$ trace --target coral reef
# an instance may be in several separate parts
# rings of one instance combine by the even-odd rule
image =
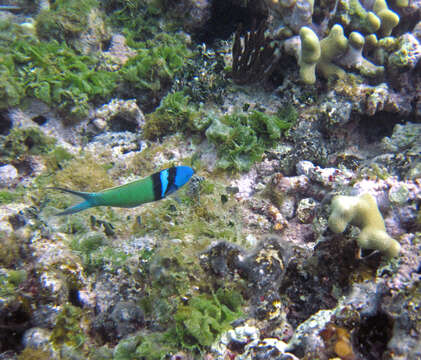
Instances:
[[[305,0],[219,0],[41,1],[15,0],[0,8],[0,359],[179,359],[292,359],[395,360],[420,358],[421,160],[421,71],[421,15],[419,1]],[[82,191],[94,191],[144,178],[163,169],[180,165],[190,166],[196,171],[189,184],[172,196],[134,208],[94,208],[87,212],[57,218],[58,209],[71,205],[75,200],[48,188],[60,186]]]

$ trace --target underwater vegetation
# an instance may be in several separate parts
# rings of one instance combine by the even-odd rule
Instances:
[[[421,222],[420,203],[420,108],[419,94],[421,15],[417,1],[340,1],[285,0],[229,1],[115,0],[38,1],[18,0],[12,12],[0,6],[0,287],[0,357],[23,359],[161,360],[222,359],[385,359],[419,358]],[[58,211],[76,203],[73,196],[50,191],[53,186],[91,193],[161,173],[163,183],[175,175],[161,170],[183,166],[196,172],[178,193],[131,208],[97,207],[69,216],[56,217]],[[131,191],[127,192],[113,204],[134,204]]]
[[[27,155],[44,155],[52,151],[55,147],[56,139],[47,136],[38,129],[33,127],[34,128],[20,128],[11,129],[10,133],[6,136],[2,136],[0,161],[7,163],[12,163],[22,161]]]
[[[179,91],[178,92],[170,93],[163,98],[159,107],[154,112],[147,114],[145,126],[143,128],[143,133],[146,138],[151,140],[180,131],[182,132],[197,131],[203,130],[210,122],[204,113],[199,111],[190,101],[190,97],[185,95],[183,92]]]
[[[102,68],[99,54],[84,54],[73,46],[73,40],[79,37],[81,30],[86,31],[87,14],[98,2],[81,0],[77,2],[58,1],[48,10],[42,10],[36,21],[36,33],[39,37],[8,21],[2,21],[0,25],[0,55],[3,60],[0,65],[0,93],[3,97],[0,101],[0,110],[18,105],[26,97],[34,97],[57,109],[68,120],[78,120],[87,116],[92,105],[109,100],[116,90],[121,96],[136,97],[156,102],[167,92],[175,76],[185,65],[190,53],[182,36],[159,33],[153,38],[142,42],[133,40],[131,44],[138,53],[117,71],[107,71]]]
[[[221,116],[210,114],[190,103],[190,97],[182,92],[174,92],[167,95],[156,110],[146,116],[146,123],[143,129],[146,139],[154,139],[177,132],[200,134],[205,137],[216,146],[219,157],[218,167],[225,170],[246,171],[256,162],[260,160],[264,151],[276,145],[279,141],[296,122],[299,113],[291,105],[280,108],[276,114],[269,114],[256,110],[248,112],[238,112]]]
[[[127,39],[129,44],[133,45],[140,41],[143,41],[149,39],[159,32],[161,31],[162,26],[166,26],[160,21],[160,16],[165,12],[165,8],[161,7],[158,1],[146,2],[139,0],[126,1],[124,0],[106,0],[101,2],[101,5],[109,16],[107,18],[110,25],[120,29]]]
[[[137,335],[121,341],[116,347],[114,351],[114,359],[144,359],[159,360],[167,354],[177,352],[177,349],[186,349],[197,352],[202,351],[213,343],[222,332],[231,328],[230,323],[234,320],[238,319],[242,314],[240,307],[243,301],[241,296],[238,292],[221,289],[214,294],[210,295],[198,295],[193,297],[184,305],[179,305],[171,324],[166,332],[153,332]]]
[[[58,347],[65,345],[76,349],[80,348],[84,345],[85,341],[85,335],[83,331],[80,327],[80,321],[83,315],[83,313],[81,309],[75,306],[69,304],[65,304],[60,312],[57,317],[54,329],[52,331],[50,339],[53,345]]]
[[[40,41],[32,37],[23,37],[19,35],[6,46],[3,43],[0,47],[0,54],[4,60],[1,65],[2,86],[0,90],[3,95],[0,105],[2,109],[19,104],[26,97],[35,97],[49,105],[54,106],[69,119],[79,119],[87,115],[91,102],[107,98],[115,87],[116,74],[102,70],[97,70],[98,60],[91,56],[78,54],[64,43],[60,43],[54,40],[48,42]]]
[[[107,171],[108,164],[103,164],[93,161],[92,155],[87,154],[86,156],[71,160],[61,169],[54,174],[54,182],[59,185],[71,188],[76,188],[85,191],[89,190],[94,191],[98,191],[105,188],[112,187],[114,183]]]
[[[140,100],[146,96],[152,103],[156,104],[163,95],[167,93],[175,76],[180,72],[187,63],[191,53],[187,46],[183,36],[171,35],[164,33],[159,33],[151,40],[136,44],[137,55],[130,59],[121,69],[119,73],[121,77],[123,92],[140,93]],[[145,91],[146,95],[142,95]]]
[[[48,9],[43,10],[37,15],[35,25],[36,33],[41,40],[55,40],[59,42],[67,42],[78,38],[80,34],[86,30],[88,26],[88,19],[90,11],[98,6],[98,0],[79,0],[73,1],[57,0],[52,3]]]
[[[191,299],[188,304],[179,306],[174,317],[176,324],[176,336],[181,345],[185,348],[194,348],[198,346],[210,346],[215,340],[219,334],[230,328],[230,323],[242,316],[240,309],[243,300],[241,294],[235,291],[226,290],[219,288],[216,293],[211,296],[207,295],[199,295]]]
[[[216,146],[219,157],[217,165],[223,170],[247,171],[255,162],[260,160],[262,155],[265,150],[274,146],[295,122],[298,115],[295,109],[291,105],[279,110],[277,114],[269,115],[256,110],[247,114],[237,113],[226,115],[212,121],[205,133],[208,140]]]

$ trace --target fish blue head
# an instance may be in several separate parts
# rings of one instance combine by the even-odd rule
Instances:
[[[191,167],[185,166],[176,166],[171,168],[163,170],[159,173],[161,189],[161,193],[160,197],[162,198],[176,191],[188,182],[194,173],[194,171]]]
[[[174,181],[175,186],[178,188],[186,184],[190,179],[194,173],[194,171],[191,167],[187,166],[176,166],[176,173]]]

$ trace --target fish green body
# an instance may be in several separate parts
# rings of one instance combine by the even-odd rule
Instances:
[[[101,192],[96,193],[97,206],[105,205],[108,206],[129,208],[138,206],[145,203],[155,201],[155,196],[152,176],[139,180],[123,185],[101,191]]]
[[[194,173],[193,169],[187,166],[178,166],[169,168],[156,173],[146,178],[142,179],[123,185],[115,187],[98,192],[81,192],[57,187],[53,188],[70,193],[83,198],[85,200],[80,203],[70,207],[56,215],[66,215],[75,213],[92,207],[101,206],[107,206],[127,208],[135,207],[148,202],[159,200],[176,191],[188,182]]]

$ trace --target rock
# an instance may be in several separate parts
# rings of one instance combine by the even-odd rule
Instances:
[[[12,186],[15,181],[18,177],[18,173],[17,169],[12,165],[8,164],[6,165],[0,166],[0,187],[8,187]]]

